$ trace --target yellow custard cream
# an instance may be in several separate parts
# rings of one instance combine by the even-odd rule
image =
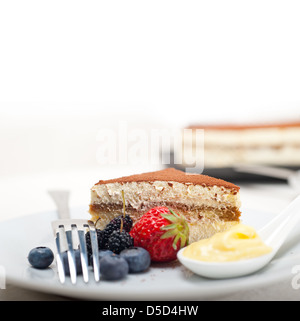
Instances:
[[[201,240],[191,244],[184,249],[183,254],[185,257],[197,260],[211,262],[222,262],[253,258],[271,252],[272,248],[268,246],[264,243],[256,232],[255,229],[249,226],[239,223],[227,231],[214,234],[211,238]]]

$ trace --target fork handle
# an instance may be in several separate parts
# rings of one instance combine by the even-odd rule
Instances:
[[[289,177],[296,173],[296,171],[284,168],[270,166],[258,165],[251,165],[239,164],[234,167],[234,170],[238,172],[243,172],[252,174],[256,174],[266,176],[287,180]]]
[[[52,198],[55,204],[56,204],[58,216],[61,219],[68,219],[70,218],[69,203],[69,195],[70,195],[69,191],[65,190],[49,190],[48,192],[49,194]]]

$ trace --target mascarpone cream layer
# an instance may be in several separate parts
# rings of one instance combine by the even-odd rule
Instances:
[[[137,210],[141,207],[141,204],[156,203],[165,201],[199,207],[203,206],[220,208],[233,207],[239,208],[241,204],[239,192],[235,190],[227,189],[221,186],[213,186],[205,187],[200,185],[186,184],[170,181],[156,181],[152,183],[146,182],[114,183],[102,184],[95,185],[91,190],[91,204],[98,204],[102,203],[113,204],[122,204],[122,189],[124,192],[126,206],[130,206]]]

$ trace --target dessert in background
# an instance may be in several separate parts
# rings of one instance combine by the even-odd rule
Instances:
[[[195,129],[204,129],[204,165],[205,169],[214,168],[228,168],[240,164],[259,164],[277,166],[300,167],[300,121],[293,122],[261,124],[235,125],[204,125],[198,124],[187,127],[193,130],[193,137]],[[183,143],[186,149],[195,149],[195,138],[186,135]]]
[[[125,211],[131,218],[134,224],[148,211],[153,208],[159,206],[165,206],[177,213],[185,218],[189,226],[189,241],[190,243],[200,239],[209,237],[218,232],[226,230],[239,222],[240,212],[240,206],[239,187],[229,182],[204,175],[196,174],[189,174],[172,168],[164,169],[164,170],[134,175],[108,180],[101,180],[92,187],[91,192],[90,213],[93,221],[96,222],[96,227],[102,229],[115,217],[122,215],[125,206]],[[124,191],[124,200],[121,192]]]

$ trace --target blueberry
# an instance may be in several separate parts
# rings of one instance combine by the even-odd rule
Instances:
[[[75,262],[76,267],[76,271],[77,275],[78,275],[82,274],[82,267],[81,263],[80,250],[76,250],[75,248],[74,252]],[[62,259],[65,272],[65,274],[69,276],[70,274],[70,272],[68,260],[68,252],[63,252],[62,255]]]
[[[114,255],[114,253],[110,250],[99,250],[99,260],[103,258],[104,256],[109,255]]]
[[[151,261],[150,255],[148,251],[143,248],[139,247],[135,247],[127,249],[126,249],[121,252],[120,255],[122,257],[126,260],[129,266],[129,273],[136,273],[144,271],[149,268]]]
[[[128,273],[129,269],[128,263],[125,259],[118,255],[114,254],[115,255],[105,255],[100,261],[100,273],[103,278],[107,280],[116,280],[124,278]]]
[[[50,248],[41,246],[42,247],[37,247],[32,249],[29,253],[28,256],[28,260],[29,262],[34,268],[43,269],[47,268],[53,261],[54,259],[54,255],[51,249]]]
[[[99,260],[103,257],[107,255],[113,255],[114,253],[112,251],[108,250],[99,250],[98,253],[99,253],[98,258],[99,256]],[[92,267],[93,265],[93,257],[94,256],[90,255],[89,259],[89,263]]]

